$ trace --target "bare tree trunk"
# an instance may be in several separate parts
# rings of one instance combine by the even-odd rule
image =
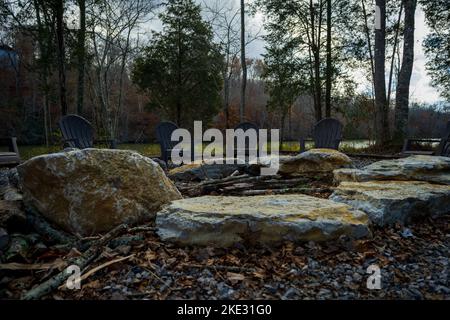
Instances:
[[[402,1],[400,8],[399,14],[397,22],[397,29],[395,35],[393,49],[393,53],[392,53],[390,69],[389,77],[388,90],[387,99],[387,103],[388,107],[390,106],[391,94],[392,90],[393,72],[394,71],[395,55],[397,50],[398,42],[398,38],[400,30],[400,25],[403,8],[403,3]]]
[[[371,68],[372,84],[372,89],[374,93],[375,91],[375,74],[374,59],[372,50],[372,46],[369,28],[368,23],[368,18],[366,9],[365,4],[365,0],[361,0],[362,8],[363,15],[365,23],[365,30],[369,56]],[[374,100],[374,95],[372,95],[371,99],[374,111],[376,109],[375,98]],[[369,136],[372,137],[372,135]]]
[[[375,38],[375,59],[374,57],[375,64],[374,68],[375,74],[374,84],[375,90],[376,118],[375,124],[377,144],[382,145],[386,144],[389,140],[389,134],[388,111],[386,96],[385,65],[385,53],[386,21],[386,7],[385,0],[376,0],[376,15]]]
[[[78,32],[78,81],[77,104],[77,112],[80,116],[83,112],[84,100],[85,76],[85,71],[86,43],[86,0],[78,0],[79,10],[79,14],[80,24]]]
[[[54,4],[53,8],[56,19],[56,29],[58,60],[59,83],[60,93],[61,112],[62,116],[67,115],[68,108],[67,106],[66,87],[66,81],[65,58],[64,30],[64,23],[63,19],[64,13],[64,0],[54,0],[53,4]]]
[[[241,60],[242,72],[241,91],[240,114],[240,122],[243,122],[245,118],[246,96],[247,76],[246,53],[245,24],[245,0],[241,0]]]
[[[229,104],[230,86],[230,81],[227,74],[225,74],[224,81],[224,108],[226,125],[226,129],[230,128],[229,127]]]
[[[293,104],[291,104],[289,108],[288,119],[288,131],[289,139],[292,140],[292,135],[293,137],[292,132],[292,108]]]
[[[48,53],[48,40],[44,35],[44,28],[41,17],[41,10],[39,2],[36,0],[33,1],[36,16],[36,20],[38,28],[38,41],[39,49],[41,57],[41,71],[39,76],[40,80],[40,86],[42,91],[43,88],[44,98],[43,108],[44,118],[44,132],[45,142],[46,146],[49,146],[49,136],[48,113],[49,109],[48,107],[49,103],[48,84],[48,62],[49,58]]]
[[[397,86],[395,113],[395,131],[394,138],[397,143],[401,143],[406,136],[407,132],[407,128],[409,108],[409,96],[410,82],[413,68],[414,58],[414,38],[415,20],[416,0],[402,0],[405,8],[405,16],[404,43],[402,64],[399,75]]]
[[[280,151],[282,151],[283,144],[285,140],[284,136],[285,132],[285,126],[286,114],[286,110],[282,108],[281,125],[280,143]]]
[[[332,56],[331,51],[332,43],[331,45],[332,39],[332,33],[331,35],[332,27],[332,15],[331,0],[327,0],[327,33],[326,48],[327,52],[326,63],[326,87],[325,110],[325,116],[330,119],[331,115],[331,101],[332,79]]]
[[[318,30],[316,35],[315,30],[315,12],[312,0],[310,0],[310,8],[311,30],[311,43],[314,62],[314,76],[315,108],[315,113],[316,121],[320,121],[322,118],[321,90],[320,73],[320,22]]]
[[[64,0],[53,0],[53,10],[56,20],[56,24],[55,33],[57,41],[58,68],[59,80],[60,101],[61,105],[61,113],[63,116],[67,114],[66,86],[65,56],[64,31],[64,23],[63,19],[64,11]]]
[[[182,71],[182,62],[181,41],[181,30],[179,25],[178,28],[178,64],[177,77],[178,91],[177,95],[176,112],[176,116],[177,126],[181,126],[181,111],[182,107],[181,98],[182,78],[181,69]]]

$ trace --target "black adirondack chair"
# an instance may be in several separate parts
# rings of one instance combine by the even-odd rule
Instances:
[[[161,122],[156,128],[156,136],[158,141],[160,145],[161,153],[161,159],[167,164],[171,157],[171,153],[173,148],[180,142],[171,140],[172,134],[179,127],[172,122]]]
[[[429,155],[450,157],[450,120],[447,124],[441,139],[418,139],[414,138],[406,139],[404,143],[402,154],[405,155]],[[415,143],[440,143],[436,150],[413,150],[411,146]]]
[[[338,150],[340,143],[342,139],[343,126],[341,122],[335,119],[331,118],[327,118],[318,122],[315,126],[312,132],[312,139],[300,138],[300,152],[306,151],[306,141],[314,141],[314,148],[320,148],[333,149]]]
[[[19,164],[21,160],[20,158],[20,154],[18,149],[16,140],[18,140],[14,137],[10,137],[12,138],[6,138],[0,139],[0,145],[5,146],[7,147],[7,151],[1,151],[0,149],[0,166],[12,166],[17,165]]]
[[[260,129],[256,124],[249,122],[242,122],[235,127],[234,130],[242,129],[245,133],[248,130],[255,130],[257,135],[257,140],[256,145],[251,145],[249,139],[245,139],[245,150],[246,158],[249,153],[250,150],[256,150],[258,156],[258,150],[259,138],[258,133]],[[237,143],[235,138],[235,156],[237,156],[239,150],[237,147]]]
[[[81,149],[92,148],[94,145],[94,143],[103,143],[107,144],[109,148],[114,149],[116,148],[116,144],[115,140],[107,139],[94,140],[94,130],[91,124],[85,119],[77,115],[67,115],[62,118],[59,123],[60,128],[63,138],[64,147],[76,148]]]

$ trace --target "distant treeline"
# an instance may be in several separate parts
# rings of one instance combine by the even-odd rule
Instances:
[[[415,12],[419,5],[423,10],[430,33],[423,44],[427,59],[427,70],[434,86],[448,102],[450,83],[448,48],[450,36],[448,14],[450,6],[448,1],[322,0],[257,0],[253,1],[191,0],[94,0],[6,0],[0,2],[0,136],[16,135],[20,144],[60,144],[59,119],[66,114],[77,114],[89,119],[99,136],[113,138],[121,142],[155,142],[154,130],[159,121],[174,121],[179,127],[192,128],[194,120],[203,120],[204,127],[231,128],[243,121],[250,121],[262,128],[280,128],[283,140],[293,140],[308,135],[316,122],[326,117],[336,117],[345,124],[345,139],[370,139],[382,144],[400,145],[407,135],[421,137],[439,137],[450,117],[444,103],[434,105],[416,104],[409,100],[414,57]],[[259,59],[251,59],[246,48],[252,41],[265,40],[266,53]],[[248,19],[256,12],[264,14],[264,32],[252,29]],[[148,31],[149,22],[158,19],[163,28]],[[381,26],[375,30],[375,4],[379,10]],[[357,90],[360,81],[367,84],[366,93]],[[354,73],[356,69],[365,75],[359,80]]]

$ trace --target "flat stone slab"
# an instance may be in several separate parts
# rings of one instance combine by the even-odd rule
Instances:
[[[373,223],[380,226],[391,225],[397,223],[405,224],[417,217],[430,216],[434,217],[450,213],[450,186],[433,184],[421,181],[371,181],[367,182],[342,182],[329,199],[350,205],[354,208],[365,212]]]
[[[339,182],[347,181],[360,182],[376,180],[378,181],[389,180],[412,181],[425,181],[434,183],[450,185],[450,158],[444,157],[418,155],[406,158],[391,160],[385,160],[374,163],[362,169],[340,169],[334,171],[334,179]]]
[[[162,240],[170,242],[183,246],[203,246],[228,247],[238,243],[244,243],[274,245],[287,241],[299,242],[304,241],[323,241],[335,239],[342,235],[347,235],[353,238],[362,238],[370,235],[368,218],[363,212],[353,209],[347,205],[338,203],[325,199],[316,198],[304,195],[278,195],[276,196],[265,196],[243,197],[208,196],[178,200],[174,201],[157,214],[156,221],[157,231]]]

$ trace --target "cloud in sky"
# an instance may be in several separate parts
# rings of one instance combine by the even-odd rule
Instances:
[[[430,31],[425,22],[425,15],[422,9],[419,6],[416,15],[415,45],[415,52],[414,67],[411,82],[411,97],[414,101],[433,103],[442,100],[438,93],[431,85],[431,79],[427,73],[425,65],[426,61],[425,53],[422,44],[425,38]]]

